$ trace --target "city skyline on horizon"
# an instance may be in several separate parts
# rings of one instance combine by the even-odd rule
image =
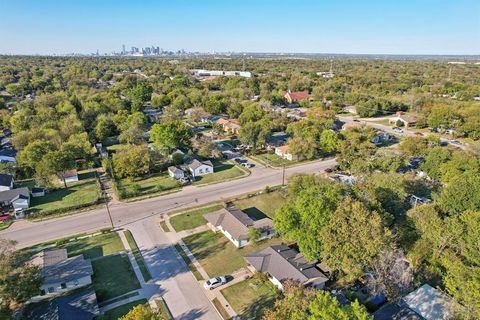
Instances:
[[[127,48],[157,46],[165,50],[210,53],[214,52],[337,54],[396,55],[480,55],[480,3],[472,0],[461,0],[454,3],[446,0],[408,0],[401,3],[385,3],[376,0],[360,3],[351,0],[319,3],[309,0],[298,3],[288,0],[279,2],[268,0],[258,3],[251,0],[224,3],[216,0],[174,2],[170,1],[131,3],[127,1],[104,1],[100,3],[90,0],[67,3],[51,0],[38,3],[31,0],[21,0],[10,3],[0,2],[0,10],[8,13],[0,23],[0,54],[52,55],[81,54],[120,52],[124,43]]]

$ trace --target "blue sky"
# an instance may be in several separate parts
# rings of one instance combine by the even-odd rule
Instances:
[[[120,51],[122,45],[139,47],[155,45],[165,49],[182,49],[207,52],[214,51],[349,53],[424,54],[480,54],[480,0],[319,0],[315,1],[305,0],[179,0],[175,1],[121,0],[0,0],[0,53],[60,53],[79,52],[83,53]]]

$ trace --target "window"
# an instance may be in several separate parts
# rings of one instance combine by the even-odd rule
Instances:
[[[55,287],[49,287],[48,290],[49,293],[53,293],[55,291],[54,288]]]
[[[199,169],[199,173],[203,173],[203,169]]]
[[[209,172],[209,168],[207,168],[206,167],[205,172]]]
[[[66,283],[61,283],[61,287],[62,289],[66,289],[67,286]]]

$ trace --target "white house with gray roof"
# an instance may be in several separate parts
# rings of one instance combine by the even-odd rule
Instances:
[[[191,173],[193,177],[201,176],[215,172],[214,171],[214,167],[211,161],[207,160],[208,161],[200,161],[196,159],[194,159],[187,163],[187,167]]]
[[[54,250],[45,250],[36,254],[31,258],[30,263],[39,267],[43,281],[41,288],[42,295],[32,298],[38,300],[65,292],[88,285],[92,283],[93,268],[90,260],[85,260],[83,255],[68,257],[66,249],[56,249]]]
[[[281,244],[268,247],[262,250],[249,254],[244,257],[248,265],[248,268],[254,272],[261,272],[266,274],[271,282],[282,290],[284,281],[289,280],[296,281],[303,285],[317,289],[323,289],[329,278],[322,272],[320,264],[312,263],[308,262],[298,251],[285,245]]]
[[[261,234],[259,240],[270,238],[274,235],[273,222],[271,219],[266,217],[258,220],[254,220],[251,218],[244,212],[238,208],[230,207],[231,208],[226,208],[210,213],[204,215],[204,217],[208,222],[209,227],[215,232],[220,231],[238,248],[244,247],[249,244],[248,229],[251,228],[259,229]]]

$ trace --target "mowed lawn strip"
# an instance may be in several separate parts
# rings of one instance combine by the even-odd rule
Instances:
[[[96,260],[92,261],[92,264],[94,273],[92,279],[96,293],[98,302],[100,302],[114,298],[140,288],[140,284],[135,274],[132,266],[127,255],[124,253],[109,256]]]
[[[192,229],[203,225],[207,223],[203,215],[207,213],[216,211],[221,209],[224,205],[219,204],[217,205],[201,208],[194,210],[185,212],[174,216],[169,219],[171,224],[177,232],[184,230]]]
[[[275,300],[279,297],[279,293],[275,286],[268,281],[263,282],[255,278],[251,278],[233,285],[222,290],[221,291],[225,298],[242,319],[261,319],[261,318],[266,310],[274,305]]]
[[[261,218],[261,213],[273,219],[276,212],[285,202],[285,197],[281,193],[281,191],[274,191],[267,193],[263,193],[259,195],[244,199],[234,201],[234,205],[238,208],[245,211],[247,214],[253,218]]]
[[[152,279],[151,275],[148,269],[145,264],[145,262],[141,253],[132,234],[129,230],[125,230],[127,231],[124,231],[125,236],[134,256],[137,263],[139,267],[145,282],[146,282]]]
[[[96,317],[95,320],[117,320],[128,313],[133,308],[138,305],[146,304],[149,302],[145,299],[140,299],[120,306],[105,312],[105,314]]]
[[[66,248],[69,256],[75,256],[83,253],[85,259],[91,259],[109,255],[120,252],[125,250],[125,249],[118,234],[114,232],[107,233],[75,240],[70,242],[66,242],[58,247]]]
[[[264,164],[269,165],[275,167],[281,167],[284,165],[287,167],[296,164],[300,162],[301,161],[292,161],[285,159],[282,158],[274,153],[261,153],[263,154],[258,154],[254,156],[252,156],[253,159],[263,163]]]
[[[202,276],[195,266],[189,258],[185,253],[182,248],[179,244],[175,244],[175,246],[174,246],[178,253],[182,258],[187,266],[190,270],[196,279],[200,281],[200,280],[204,280]]]
[[[276,238],[269,240],[259,242],[254,245],[249,245],[240,249],[236,248],[222,233],[215,233],[209,230],[201,233],[195,234],[182,239],[184,242],[205,270],[210,277],[214,277],[222,275],[228,275],[241,268],[246,267],[246,263],[243,257],[248,254],[255,251],[260,250],[270,245],[281,243],[280,239]]]
[[[215,161],[214,164],[214,173],[203,175],[205,176],[196,177],[194,184],[198,185],[214,183],[232,179],[235,178],[240,177],[246,174],[244,171],[231,162],[225,161]]]

